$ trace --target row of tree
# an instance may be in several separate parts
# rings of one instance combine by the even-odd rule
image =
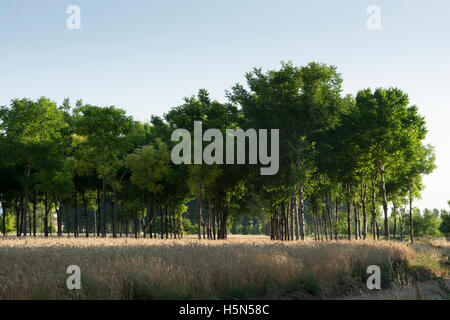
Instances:
[[[74,235],[118,236],[123,232],[152,237],[181,237],[183,233],[183,216],[189,205],[195,202],[198,238],[226,239],[230,221],[252,216],[266,223],[266,231],[272,239],[291,240],[305,239],[309,230],[317,240],[321,232],[328,239],[337,239],[343,231],[338,227],[344,212],[347,238],[365,239],[380,233],[377,218],[381,213],[385,240],[390,238],[388,206],[393,205],[392,217],[398,217],[401,209],[408,205],[410,237],[413,242],[413,200],[421,196],[422,176],[434,170],[434,153],[432,147],[423,143],[427,130],[424,119],[416,106],[410,106],[407,94],[396,88],[359,91],[355,97],[342,95],[342,78],[335,67],[317,63],[297,67],[290,63],[282,63],[281,69],[264,72],[257,68],[246,74],[246,86],[237,84],[227,91],[227,103],[211,99],[204,88],[195,96],[185,98],[183,104],[173,108],[162,117],[152,116],[148,123],[137,122],[121,108],[93,106],[78,100],[73,108],[67,98],[60,106],[44,97],[35,101],[28,99],[13,99],[11,105],[0,107],[0,199],[2,207],[2,229],[6,236],[8,218],[13,218],[17,235],[26,235],[31,228],[36,233],[36,212],[42,209],[44,234],[48,237],[53,214],[56,213],[56,233],[60,235],[71,226]],[[257,165],[202,164],[176,165],[171,161],[171,150],[178,142],[171,139],[173,130],[181,128],[194,132],[194,121],[202,121],[203,131],[213,128],[221,130],[225,136],[225,129],[279,129],[280,168],[275,176],[262,176]],[[246,155],[251,146],[246,144]],[[210,143],[203,141],[203,148]]]

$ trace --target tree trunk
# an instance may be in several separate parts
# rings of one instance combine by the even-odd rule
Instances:
[[[399,214],[399,221],[400,233],[400,237],[402,241],[403,239],[403,222],[401,214]]]
[[[139,231],[138,228],[138,218],[136,215],[134,218],[134,231],[135,237],[137,240]]]
[[[396,206],[394,203],[393,208],[393,210],[392,215],[394,219],[393,232],[393,238],[395,241],[396,237],[397,221],[397,217]]]
[[[213,239],[216,240],[216,220],[217,212],[216,207],[217,203],[214,204],[213,218],[212,227]]]
[[[339,214],[339,202],[336,198],[335,207],[335,239],[337,242],[338,238],[338,228]]]
[[[327,222],[327,218],[325,213],[325,209],[323,209],[323,217],[322,215],[323,220],[324,230],[325,236],[325,240],[328,241],[328,237]]]
[[[36,195],[33,200],[33,236],[36,237],[36,207],[37,203],[35,202],[37,202]]]
[[[349,199],[347,202],[347,227],[348,239],[350,242],[351,238],[351,205]]]
[[[24,232],[24,236],[26,236],[27,224],[26,214],[28,210],[28,187],[31,170],[30,165],[27,170],[26,180],[24,194],[23,204],[22,219],[24,219],[22,224]]]
[[[375,189],[376,183],[375,179],[372,179],[372,229],[373,239],[376,240],[376,191]]]
[[[161,236],[160,236],[162,240],[164,237],[164,222],[163,211],[162,207],[160,207],[160,211],[161,227]]]
[[[320,211],[317,212],[317,217],[318,223],[319,233],[318,231],[320,241],[323,241],[323,229],[321,216]]]
[[[361,174],[361,199],[363,218],[363,226],[362,231],[363,239],[365,240],[367,236],[367,223],[366,204],[366,191],[367,185],[363,183],[363,178]]]
[[[330,240],[333,240],[333,226],[332,222],[331,213],[330,207],[328,201],[328,196],[325,196],[325,206],[327,213],[329,224],[329,230]]]
[[[384,235],[386,240],[389,240],[389,231],[388,212],[387,200],[385,182],[384,170],[384,166],[380,166],[381,187],[381,189],[383,202],[384,218],[384,226],[385,230]]]
[[[145,206],[145,197],[144,193],[142,193],[141,200],[141,212],[143,228],[143,235],[145,239],[146,237],[146,231],[149,226],[150,225],[146,223]]]
[[[299,180],[299,203],[298,207],[299,211],[300,229],[300,234],[301,240],[305,240],[305,229],[304,202],[303,188],[303,184],[301,180]]]
[[[97,188],[97,217],[96,221],[97,223],[97,227],[96,231],[97,233],[97,237],[101,236],[100,235],[101,229],[101,203],[100,194],[100,190],[101,189]]]
[[[112,226],[113,238],[117,238],[117,209],[118,203],[117,190],[114,190],[113,193],[113,219]]]
[[[413,222],[413,216],[412,199],[412,185],[410,185],[409,192],[409,214],[410,232],[410,237],[411,243],[414,243],[414,239]]]
[[[358,240],[359,231],[358,226],[358,210],[356,201],[353,201],[354,213],[354,223],[355,227],[354,229],[355,235],[355,239]]]
[[[20,206],[20,225],[19,236],[22,236],[23,231],[24,219],[23,220],[24,214],[23,215],[24,209],[24,198],[22,195]]]
[[[297,199],[294,194],[292,198],[292,207],[294,212],[295,226],[295,237],[297,241],[298,241],[300,237],[299,222],[298,212],[297,203]]]
[[[168,231],[169,233],[168,228],[168,209],[166,205],[165,212],[165,227],[166,239],[168,239]]]
[[[62,229],[62,225],[63,207],[62,199],[63,198],[59,197],[59,209],[55,208],[56,209],[57,219],[57,236],[61,237],[63,234]]]
[[[6,207],[4,206],[4,202],[1,202],[2,210],[2,226],[3,236],[6,237],[7,237],[6,226]]]
[[[201,240],[201,226],[203,222],[202,215],[202,184],[201,181],[199,185],[200,191],[198,198],[198,212],[199,216],[198,225],[198,239]]]
[[[86,238],[89,238],[89,229],[88,216],[87,201],[86,194],[84,191],[82,195],[83,199],[83,206],[84,214],[85,226],[85,230]]]
[[[221,239],[227,239],[227,232],[228,234],[227,227],[228,211],[228,207],[229,203],[227,202],[226,201],[224,208],[222,208],[221,217]]]
[[[376,227],[377,233],[377,240],[379,240],[380,233],[380,229],[378,224],[376,221],[376,225],[375,223]]]
[[[47,194],[45,194],[44,197],[44,233],[45,237],[48,237],[48,201]]]
[[[102,180],[102,192],[101,207],[100,222],[102,237],[105,238],[106,238],[106,230],[105,215],[105,211],[106,191],[106,182],[104,177]]]
[[[294,239],[294,207],[292,199],[291,198],[290,204],[288,201],[289,207],[289,211],[290,219],[289,217],[290,223],[290,241],[293,241]]]
[[[74,236],[76,239],[79,235],[79,231],[78,214],[78,195],[76,191],[75,190],[74,199]]]

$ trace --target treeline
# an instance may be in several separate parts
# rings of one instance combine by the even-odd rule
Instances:
[[[320,233],[332,241],[343,235],[347,238],[365,239],[383,232],[384,238],[390,239],[388,207],[393,206],[391,218],[402,219],[401,224],[407,224],[413,242],[413,200],[421,196],[422,176],[435,169],[433,148],[423,143],[427,130],[424,119],[416,106],[409,105],[408,95],[397,88],[360,90],[355,97],[342,95],[342,77],[335,67],[317,63],[297,67],[290,63],[282,63],[281,69],[264,72],[258,68],[246,74],[246,86],[237,84],[227,91],[227,102],[212,100],[204,88],[197,95],[185,98],[182,105],[173,108],[162,117],[152,116],[149,122],[136,121],[120,108],[95,106],[78,101],[73,107],[67,98],[61,105],[43,97],[35,101],[26,98],[12,100],[10,105],[0,107],[0,199],[2,207],[2,229],[6,236],[8,221],[13,224],[18,236],[36,233],[36,212],[42,212],[44,235],[48,236],[56,213],[55,232],[61,237],[64,227],[75,236],[118,236],[130,232],[136,237],[181,238],[184,232],[183,215],[194,203],[198,238],[225,239],[233,222],[244,222],[247,229],[247,219],[258,222],[258,231],[268,233],[272,239],[299,240],[312,233],[318,241]],[[202,121],[203,130],[219,129],[225,137],[225,129],[279,129],[279,172],[272,176],[261,176],[259,165],[200,164],[176,165],[171,161],[171,150],[178,142],[171,139],[172,133],[177,127],[189,130],[193,139],[194,121]]]

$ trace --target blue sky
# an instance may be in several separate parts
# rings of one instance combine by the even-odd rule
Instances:
[[[282,60],[291,60],[299,66],[314,61],[335,65],[343,75],[345,93],[355,94],[360,88],[397,86],[409,93],[411,103],[419,106],[420,113],[425,115],[429,129],[427,141],[436,147],[438,169],[424,180],[426,187],[421,201],[417,203],[420,207],[445,208],[450,197],[448,183],[450,179],[450,152],[448,148],[450,111],[449,104],[450,80],[450,0],[407,0],[385,1],[378,0],[306,1],[229,0],[225,1],[201,0],[128,1],[108,0],[1,0],[0,5],[0,105],[7,105],[12,98],[48,96],[59,103],[67,96],[74,100],[82,98],[85,103],[121,106],[137,119],[144,121],[149,119],[151,114],[161,115],[182,102],[182,97],[192,95],[200,88],[207,88],[212,96],[220,100],[224,99],[224,91],[237,82],[243,82],[244,73],[257,66],[267,69],[277,68]],[[78,5],[81,10],[81,30],[66,29],[68,5]],[[371,5],[377,5],[381,11],[381,30],[369,30],[365,24],[369,16],[365,10]]]

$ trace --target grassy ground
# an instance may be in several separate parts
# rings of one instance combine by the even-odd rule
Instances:
[[[232,236],[226,241],[199,241],[192,238],[180,240],[133,239],[129,238],[110,239],[85,238],[19,239],[13,238],[0,240],[0,299],[310,299],[356,297],[368,294],[365,283],[368,276],[366,270],[369,265],[378,265],[381,269],[382,291],[403,288],[412,288],[416,283],[431,280],[435,277],[448,278],[450,273],[450,242],[445,240],[422,240],[413,245],[395,241],[359,241],[317,242],[311,241],[286,243],[270,241],[267,237],[255,236]],[[66,268],[70,265],[77,265],[81,268],[82,290],[68,290],[66,286],[67,275]],[[445,286],[439,286],[436,279],[437,289],[445,296]],[[420,298],[442,298],[439,294],[435,296],[420,296]]]

